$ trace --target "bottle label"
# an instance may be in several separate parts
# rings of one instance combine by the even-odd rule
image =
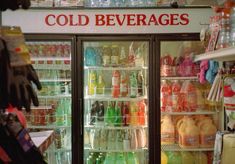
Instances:
[[[122,93],[126,93],[128,90],[127,84],[125,83],[121,83],[120,86],[120,92]]]
[[[173,144],[175,139],[174,133],[168,132],[163,132],[165,133],[161,133],[161,142],[164,143],[168,144],[171,143]]]
[[[119,86],[119,78],[117,77],[112,77],[112,86]]]
[[[209,146],[213,147],[215,139],[215,134],[211,134],[213,135],[201,135],[200,138],[200,142],[202,146]]]
[[[118,64],[118,56],[111,56],[111,64]]]
[[[184,136],[180,135],[180,137],[179,135],[182,146],[189,146],[198,147],[199,145],[199,137],[197,136],[192,136],[182,135]]]
[[[106,55],[108,56],[103,56],[103,64],[106,65],[110,64],[110,56]]]

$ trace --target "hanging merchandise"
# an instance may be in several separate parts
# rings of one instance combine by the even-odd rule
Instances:
[[[38,99],[33,87],[32,82],[36,85],[37,89],[41,90],[41,85],[39,81],[38,77],[34,69],[30,63],[30,60],[28,50],[24,42],[24,38],[21,31],[20,27],[1,27],[2,40],[1,41],[1,52],[0,56],[1,74],[2,79],[1,84],[0,98],[5,101],[5,104],[1,102],[1,108],[6,108],[9,103],[20,110],[23,106],[27,111],[30,111],[31,100],[35,106],[39,105]]]
[[[206,79],[206,71],[207,71],[209,67],[208,60],[205,60],[201,62],[200,65],[200,70],[199,79],[200,83],[205,84],[207,82]]]
[[[218,71],[219,65],[217,61],[210,60],[209,63],[209,67],[207,71],[206,72],[206,80],[210,83],[212,84]]]
[[[219,74],[218,72],[217,74],[214,81],[213,82],[212,86],[208,95],[207,100],[214,102],[219,102],[221,99],[221,95],[222,89],[221,91],[222,85],[222,75],[220,71],[219,70]]]

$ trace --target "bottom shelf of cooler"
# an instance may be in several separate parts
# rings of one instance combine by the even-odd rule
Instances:
[[[143,148],[133,149],[129,149],[125,150],[123,149],[117,150],[119,149],[112,149],[114,150],[110,149],[111,150],[107,149],[94,149],[89,147],[85,147],[84,150],[86,150],[90,152],[102,152],[106,153],[110,152],[110,153],[125,152],[141,152],[146,151],[149,149],[147,147]]]
[[[213,146],[212,148],[200,148],[202,147],[194,148],[183,148],[178,145],[178,144],[175,144],[171,145],[161,145],[161,150],[164,151],[214,151],[214,150]]]

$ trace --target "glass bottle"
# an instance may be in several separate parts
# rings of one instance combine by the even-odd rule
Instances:
[[[228,12],[224,11],[221,14],[220,27],[221,25],[221,27],[219,35],[216,46],[216,49],[226,48],[229,47],[230,41],[230,14]]]
[[[115,66],[117,66],[119,63],[119,49],[117,45],[112,45],[112,49],[111,60],[111,64]]]
[[[122,66],[123,64],[123,66],[128,64],[127,53],[126,55],[125,47],[122,46],[120,51],[120,55],[119,62]]]
[[[98,83],[96,89],[96,94],[100,94],[104,95],[105,91],[105,85],[102,75],[99,75],[98,79]]]
[[[108,45],[104,45],[103,48],[103,56],[102,57],[103,61],[103,65],[106,66],[110,65],[111,61],[111,50],[109,46]]]

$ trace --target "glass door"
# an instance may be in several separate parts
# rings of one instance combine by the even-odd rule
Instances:
[[[31,113],[26,113],[27,122],[27,126],[30,131],[53,130],[55,137],[54,142],[45,154],[44,154],[49,164],[71,164],[71,126],[72,122],[71,107],[71,53],[73,52],[72,47],[72,38],[66,39],[60,38],[52,40],[48,40],[46,35],[39,38],[32,36],[28,36],[27,43],[31,56],[32,64],[36,71],[39,77],[39,79],[42,85],[42,89],[37,93],[39,100],[39,106],[37,107],[32,106]]]
[[[84,163],[88,164],[93,163],[117,163],[122,164],[126,163],[131,164],[135,164],[139,163],[143,164],[148,163],[148,112],[149,108],[148,93],[148,73],[149,41],[130,41],[104,40],[96,41],[84,41],[83,44],[84,70],[84,79],[83,83],[84,89],[84,112],[83,110],[84,116]]]
[[[193,55],[203,53],[204,51],[203,45],[200,41],[186,40],[167,40],[165,39],[160,42],[160,51],[161,63],[160,67],[161,83],[160,91],[161,101],[160,105],[161,115],[161,156],[162,164],[168,161],[168,163],[194,163],[195,159],[199,163],[212,163],[215,137],[216,132],[220,127],[219,122],[218,111],[220,110],[217,105],[207,100],[207,97],[211,86],[209,82],[210,78],[206,68],[200,70],[200,63],[195,63],[193,60]]]

